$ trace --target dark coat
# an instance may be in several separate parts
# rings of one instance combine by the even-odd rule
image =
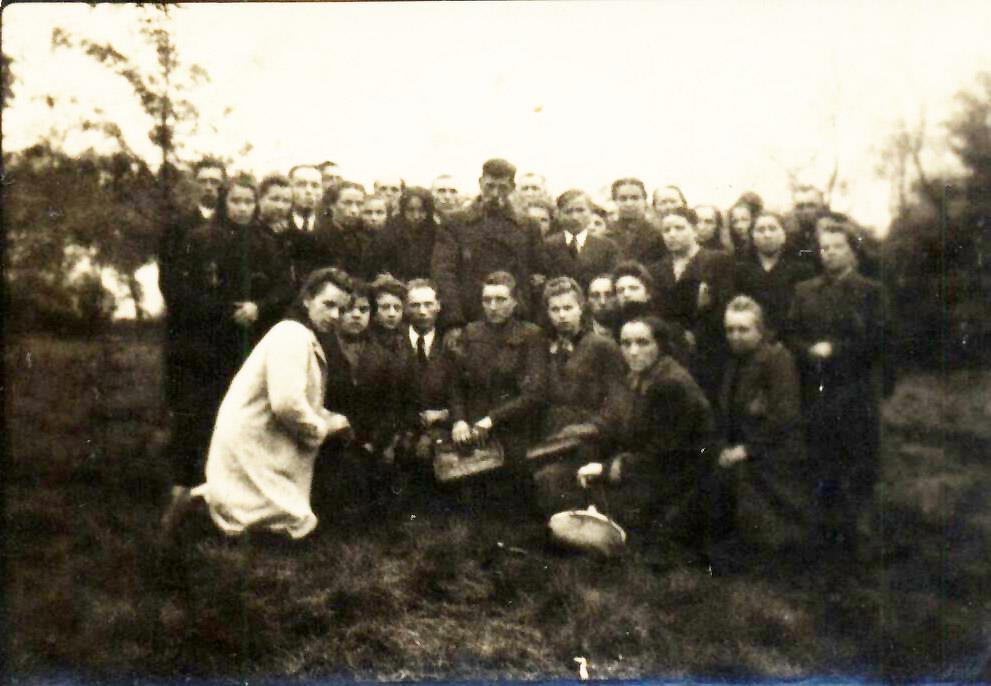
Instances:
[[[425,365],[419,363],[416,351],[409,339],[409,327],[403,327],[400,339],[401,346],[398,353],[402,367],[402,405],[405,427],[412,428],[417,426],[419,413],[425,410],[440,410],[448,408],[450,389],[455,380],[453,360],[449,351],[445,349],[441,334],[436,331]]]
[[[720,394],[719,416],[721,432],[726,446],[744,445],[750,458],[732,466],[730,476],[735,493],[737,530],[745,540],[774,547],[804,542],[809,534],[813,511],[813,480],[808,473],[802,432],[799,375],[793,356],[781,343],[762,343],[754,353],[742,359],[734,357],[726,369]]]
[[[548,342],[548,367],[547,410],[544,417],[542,435],[546,437],[570,424],[589,422],[601,415],[610,397],[623,393],[625,378],[622,355],[617,344],[613,340],[586,330],[573,342],[574,347],[572,353],[567,353],[553,340]]]
[[[822,479],[846,481],[867,499],[877,477],[877,464],[880,441],[880,398],[882,394],[884,352],[891,341],[891,325],[886,292],[881,284],[853,272],[839,279],[824,275],[799,283],[796,288],[785,337],[798,362],[802,380],[804,413],[808,426],[807,435],[813,468],[823,471]],[[819,341],[829,341],[833,347],[833,355],[824,361],[810,355],[809,348]]]
[[[431,265],[431,273],[438,286],[440,299],[443,304],[442,319],[447,326],[459,325],[482,318],[481,283],[491,272],[502,270],[514,275],[517,285],[517,301],[524,317],[531,301],[530,276],[542,272],[541,261],[542,256],[540,231],[536,224],[515,214],[511,208],[496,212],[486,211],[478,202],[468,209],[450,217],[447,226],[438,229]]]
[[[659,230],[645,218],[637,220],[629,220],[621,219],[610,225],[606,237],[613,241],[619,249],[622,260],[635,260],[645,265],[663,259],[668,253]]]
[[[431,264],[438,228],[437,224],[430,223],[422,227],[412,228],[401,216],[392,218],[376,236],[370,251],[368,265],[370,271],[375,274],[388,272],[401,281],[408,281],[415,278],[431,278]]]
[[[811,279],[814,275],[814,269],[809,263],[793,259],[783,254],[773,268],[766,272],[756,258],[738,261],[736,265],[736,292],[750,296],[762,306],[764,314],[764,321],[767,328],[778,333],[786,323],[794,293],[795,287],[799,282]]]
[[[471,424],[487,416],[491,418],[494,427],[493,432],[504,448],[508,460],[518,462],[523,459],[528,445],[535,431],[535,421],[546,400],[547,345],[539,328],[530,323],[511,320],[498,330],[484,322],[474,322],[464,327],[455,357],[455,380],[449,390],[449,405],[454,423],[463,420]]]
[[[543,273],[549,279],[560,276],[567,276],[576,280],[583,289],[587,289],[589,282],[602,273],[611,273],[620,259],[620,251],[617,245],[607,238],[592,235],[588,235],[576,261],[567,244],[564,232],[558,232],[546,237],[543,246]]]

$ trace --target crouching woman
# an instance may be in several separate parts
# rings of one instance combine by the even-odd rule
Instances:
[[[345,273],[330,267],[312,273],[305,282],[289,317],[275,325],[259,342],[235,376],[221,404],[210,444],[206,467],[206,483],[193,491],[205,498],[212,521],[225,536],[236,537],[248,532],[263,532],[293,540],[304,538],[318,523],[309,503],[316,451],[325,440],[350,428],[347,417],[324,410],[327,363],[320,337],[333,331],[340,313],[349,303],[350,280]]]

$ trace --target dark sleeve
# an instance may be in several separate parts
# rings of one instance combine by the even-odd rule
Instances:
[[[536,412],[544,405],[546,392],[547,358],[547,346],[538,330],[527,332],[525,341],[519,351],[523,358],[516,367],[516,383],[519,394],[491,409],[488,415],[495,426]]]
[[[268,286],[263,294],[261,294],[256,303],[259,309],[258,321],[263,324],[268,323],[273,323],[282,317],[296,295],[291,279],[289,259],[274,237],[265,235],[259,257],[261,262],[258,266],[264,269],[268,278]]]
[[[756,425],[760,427],[747,438],[746,444],[747,451],[751,456],[758,457],[773,453],[775,449],[795,438],[800,441],[801,409],[799,374],[793,357],[787,349],[780,347],[768,358],[766,367],[763,371],[766,392],[763,399],[765,407],[761,408],[763,421]]]
[[[225,295],[225,290],[218,285],[223,261],[223,246],[210,235],[204,224],[190,232],[182,242],[176,262],[174,295],[177,301],[182,303],[183,317],[201,324],[215,325],[228,320],[232,316],[231,302]]]
[[[448,227],[438,227],[431,263],[431,272],[432,278],[437,285],[442,306],[442,317],[449,326],[463,326],[465,322],[458,279],[460,272],[460,249],[455,236],[458,227],[454,225]]]
[[[650,389],[650,406],[655,415],[656,420],[655,424],[659,426],[669,425],[669,431],[659,431],[643,450],[650,454],[657,454],[671,451],[699,453],[716,445],[716,434],[715,419],[708,401],[699,387],[689,379],[681,379],[673,378],[664,383],[654,385]]]
[[[461,421],[467,421],[465,386],[465,370],[464,366],[465,352],[463,347],[465,340],[463,329],[458,328],[450,331],[443,337],[444,352],[448,360],[451,382],[448,388],[448,402],[452,424]]]
[[[805,321],[805,311],[807,307],[807,302],[812,296],[813,292],[809,286],[809,282],[799,282],[795,288],[795,293],[791,303],[783,336],[786,343],[798,360],[804,364],[810,359],[809,348],[817,341],[813,341]]]
[[[163,223],[158,248],[158,260],[159,274],[158,278],[159,288],[167,307],[173,307],[176,301],[178,273],[181,246],[190,223],[172,213]]]
[[[865,281],[862,303],[852,308],[851,315],[852,320],[842,336],[833,340],[834,350],[833,355],[836,359],[847,362],[851,367],[867,369],[873,364],[881,359],[886,345],[890,344],[891,327],[890,310],[885,289],[879,282]]]

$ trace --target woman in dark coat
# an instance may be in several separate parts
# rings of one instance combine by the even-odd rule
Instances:
[[[675,540],[700,542],[705,527],[704,500],[702,487],[713,467],[713,459],[707,456],[716,443],[714,416],[705,395],[691,376],[670,354],[673,336],[672,328],[656,316],[635,317],[624,324],[620,333],[620,344],[627,372],[626,392],[610,401],[600,424],[600,433],[604,454],[613,456],[601,470],[607,484],[604,509],[622,525],[643,532],[659,526],[649,537],[658,533]]]
[[[880,441],[880,400],[885,388],[883,371],[884,353],[892,338],[886,290],[880,283],[861,276],[857,270],[857,232],[847,224],[825,224],[818,236],[823,275],[797,284],[789,318],[787,340],[798,361],[801,374],[810,466],[817,478],[817,494],[822,513],[822,536],[842,554],[857,554],[865,533],[869,535],[873,491],[878,477]]]
[[[459,341],[455,345],[455,380],[450,389],[449,405],[453,422],[452,439],[457,445],[465,445],[494,436],[502,446],[510,473],[526,483],[525,452],[536,431],[536,420],[545,401],[547,364],[547,347],[540,329],[531,323],[519,321],[514,315],[517,304],[516,280],[507,272],[493,272],[482,282],[482,307],[485,319],[465,325]]]
[[[403,282],[416,278],[429,278],[431,273],[431,262],[437,230],[433,196],[426,188],[410,187],[405,190],[400,198],[398,211],[377,234],[371,249],[368,262],[372,274],[388,273]]]
[[[760,305],[748,296],[738,296],[729,303],[725,316],[725,330],[732,357],[725,371],[719,398],[719,423],[723,444],[718,463],[728,480],[735,503],[735,526],[739,540],[758,548],[797,547],[807,543],[813,514],[811,505],[813,489],[808,474],[802,433],[799,376],[793,356],[787,348],[769,338]]]

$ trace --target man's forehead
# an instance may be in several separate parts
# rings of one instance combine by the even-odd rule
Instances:
[[[509,185],[513,185],[514,183],[513,177],[509,176],[496,176],[485,174],[483,174],[482,181],[488,183],[497,183]]]
[[[375,185],[381,188],[400,188],[402,184],[400,177],[384,177],[375,181]]]
[[[415,302],[431,302],[436,300],[436,294],[433,288],[426,286],[419,286],[409,291],[408,296],[408,302],[411,304]]]
[[[432,186],[434,190],[449,190],[456,191],[456,187],[452,177],[439,177],[433,181]]]
[[[223,170],[218,167],[211,167],[207,166],[199,169],[196,174],[196,179],[205,179],[209,178],[214,179],[222,179],[224,174]]]
[[[317,181],[317,182],[321,181],[322,177],[321,173],[316,168],[310,167],[300,167],[294,171],[291,178],[294,180]]]
[[[617,189],[617,195],[635,195],[638,197],[644,197],[644,192],[642,188],[635,184],[622,184]]]
[[[340,192],[338,198],[339,201],[358,201],[360,202],[364,200],[364,194],[359,190],[355,188],[346,188]]]

